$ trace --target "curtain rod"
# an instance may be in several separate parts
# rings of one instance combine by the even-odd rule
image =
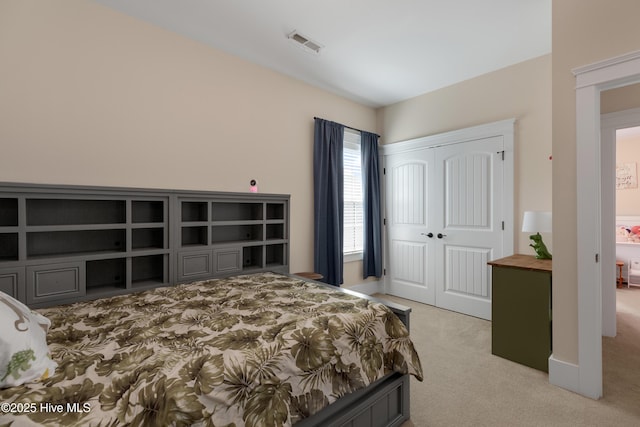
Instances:
[[[333,123],[337,123],[345,127],[346,128],[359,132],[366,132],[374,134],[377,138],[380,138],[380,135],[377,134],[372,132],[366,131],[361,130],[353,127],[349,126],[336,122]],[[328,121],[331,121],[329,120],[323,119],[319,117],[314,117],[314,120],[317,119]]]

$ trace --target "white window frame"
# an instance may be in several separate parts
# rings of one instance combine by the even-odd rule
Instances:
[[[343,213],[345,222],[343,252],[344,262],[351,262],[363,259],[363,249],[357,247],[358,245],[351,245],[347,246],[347,236],[354,236],[359,224],[361,231],[361,246],[364,239],[363,219],[363,203],[361,157],[361,136],[360,132],[345,128],[344,133],[344,149],[343,158],[344,164],[343,168],[344,186],[344,211]],[[347,210],[353,208],[354,196],[358,196],[358,190],[350,186],[357,185],[358,180],[360,184],[359,195],[361,197],[360,212],[355,213],[356,218],[354,227],[350,227],[351,232],[347,233],[348,228],[347,225]],[[348,175],[356,170],[360,172],[360,177],[355,179],[349,177]],[[359,151],[358,161],[354,163],[354,151]],[[350,212],[349,216],[355,215]],[[358,222],[358,214],[360,218]]]

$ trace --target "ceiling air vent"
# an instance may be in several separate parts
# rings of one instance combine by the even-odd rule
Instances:
[[[318,54],[323,47],[322,45],[314,41],[294,30],[292,33],[288,34],[288,39],[298,46],[311,53]]]

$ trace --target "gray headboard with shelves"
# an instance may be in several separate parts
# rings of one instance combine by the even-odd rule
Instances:
[[[0,289],[34,308],[132,292],[155,287],[248,272],[267,271],[289,273],[289,195],[81,186],[64,186],[9,183],[0,183]]]

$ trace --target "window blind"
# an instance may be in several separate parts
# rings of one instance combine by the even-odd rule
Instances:
[[[360,133],[345,129],[344,134],[344,148],[343,152],[344,168],[343,172],[344,176],[344,245],[343,250],[344,254],[349,254],[362,252],[363,248],[363,201],[362,180],[361,157]]]

